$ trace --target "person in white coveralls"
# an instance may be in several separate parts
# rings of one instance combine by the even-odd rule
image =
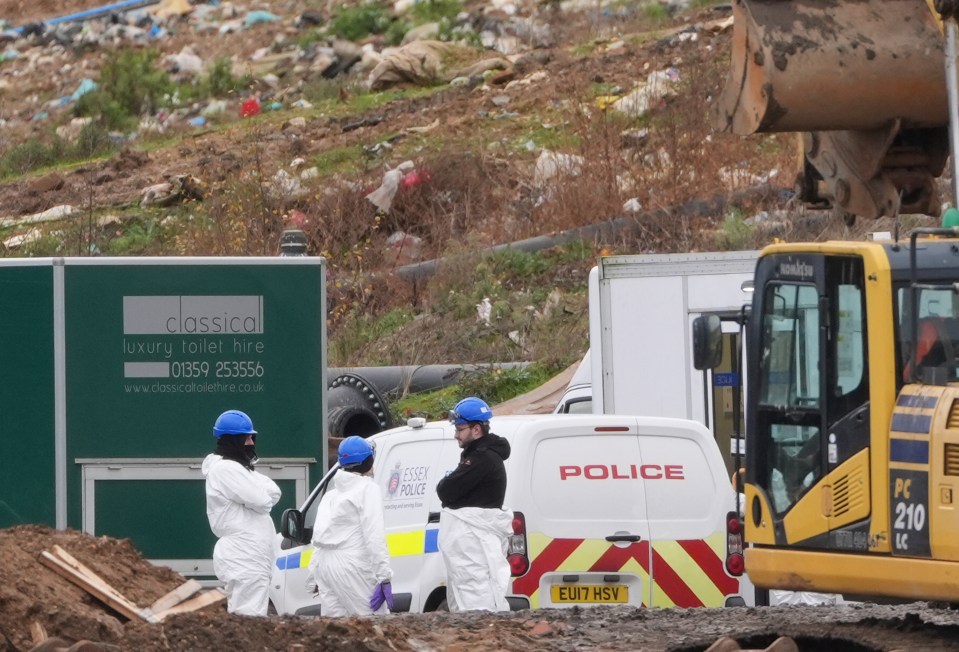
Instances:
[[[213,554],[214,573],[224,584],[228,611],[237,615],[267,616],[275,529],[270,513],[281,497],[281,491],[272,479],[254,470],[257,459],[255,448],[256,431],[249,416],[239,410],[230,410],[221,414],[214,423],[213,433],[216,438],[216,450],[204,459],[201,469],[205,479],[206,511],[213,534],[218,537]]]
[[[507,440],[490,432],[491,409],[485,401],[475,397],[469,397],[460,401],[450,413],[450,420],[454,424],[456,440],[462,450],[459,465],[438,483],[436,490],[442,505],[438,543],[447,571],[447,602],[451,612],[474,610],[509,611],[506,598],[511,572],[506,556],[508,538],[512,533],[513,512],[503,508],[507,479],[504,461],[510,456],[510,446]]]
[[[314,548],[310,562],[310,584],[315,583],[323,617],[382,614],[394,608],[391,581],[393,575],[386,543],[382,494],[371,475],[375,450],[366,439],[356,436],[345,438],[338,448],[339,469],[332,479],[332,488],[322,499],[316,513],[312,539]]]

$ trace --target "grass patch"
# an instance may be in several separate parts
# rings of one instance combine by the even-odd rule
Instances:
[[[122,256],[162,255],[164,248],[164,243],[169,237],[168,230],[161,226],[159,218],[147,218],[145,219],[132,219],[117,226],[113,236],[105,240],[102,250],[103,255]]]
[[[574,151],[582,142],[578,135],[557,127],[553,128],[544,127],[542,122],[530,124],[530,131],[514,140],[513,149],[523,150],[527,149],[527,143],[532,142],[536,147],[556,151]]]
[[[0,177],[5,178],[20,176],[36,171],[65,167],[72,164],[113,154],[117,149],[105,128],[97,123],[90,123],[81,130],[75,143],[70,143],[56,136],[45,139],[34,137],[11,148],[4,156],[0,157]]]
[[[645,18],[649,21],[656,25],[668,22],[671,18],[669,11],[665,6],[656,2],[650,2],[652,3],[645,4],[642,11]]]
[[[422,0],[413,5],[411,13],[416,20],[420,24],[454,19],[464,8],[463,3],[458,0]]]
[[[458,383],[435,391],[408,395],[391,403],[390,409],[395,421],[399,424],[412,417],[421,417],[431,420],[445,419],[449,411],[458,401],[467,396],[477,396],[493,406],[532,390],[549,380],[556,373],[538,364],[531,364],[525,367],[502,368],[496,367],[479,370],[468,374]]]
[[[406,99],[407,100],[428,96],[446,87],[414,87],[406,89],[395,89],[356,95],[352,97],[346,106],[346,113],[361,113],[375,109],[395,101]]]
[[[331,80],[321,79],[310,83],[304,88],[303,96],[315,105],[311,113],[317,116],[327,116],[333,118],[359,115],[398,100],[409,100],[432,95],[445,87],[420,87],[401,89],[392,89],[376,92],[369,92],[359,83],[346,84],[336,79]]]
[[[348,327],[339,329],[335,335],[330,337],[328,343],[329,365],[334,366],[347,366],[351,356],[371,343],[388,336],[404,326],[413,320],[412,311],[408,308],[394,308],[378,318],[363,315],[351,320]]]
[[[319,154],[313,159],[313,163],[319,170],[321,175],[332,175],[344,173],[355,170],[358,165],[361,165],[364,155],[362,145],[356,145],[348,147],[332,148],[324,151]]]
[[[453,385],[431,392],[423,392],[406,396],[390,403],[390,410],[395,423],[402,424],[412,417],[421,417],[430,420],[439,420],[445,418],[451,408],[464,396],[458,385]]]
[[[30,242],[24,244],[17,252],[16,257],[51,257],[64,254],[64,242],[61,233],[48,231],[43,233],[39,238]]]

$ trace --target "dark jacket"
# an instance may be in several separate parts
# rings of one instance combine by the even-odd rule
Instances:
[[[456,469],[437,483],[437,492],[443,507],[454,509],[465,507],[476,507],[502,509],[507,481],[504,460],[510,456],[510,446],[507,440],[490,432],[479,439],[471,442],[462,450],[460,462]]]

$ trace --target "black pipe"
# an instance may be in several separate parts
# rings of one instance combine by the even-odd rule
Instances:
[[[327,428],[330,436],[343,437],[354,435],[367,437],[392,427],[393,423],[387,403],[376,387],[361,376],[351,373],[343,373],[332,377],[328,387],[327,400]]]

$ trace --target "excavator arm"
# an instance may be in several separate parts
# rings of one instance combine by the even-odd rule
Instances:
[[[901,212],[938,214],[940,209],[935,180],[942,174],[949,152],[949,118],[944,66],[943,33],[936,12],[923,0],[733,0],[734,25],[730,73],[718,104],[718,129],[742,135],[771,132],[796,132],[801,134],[803,161],[797,185],[802,202],[831,207],[846,218],[894,216]]]

